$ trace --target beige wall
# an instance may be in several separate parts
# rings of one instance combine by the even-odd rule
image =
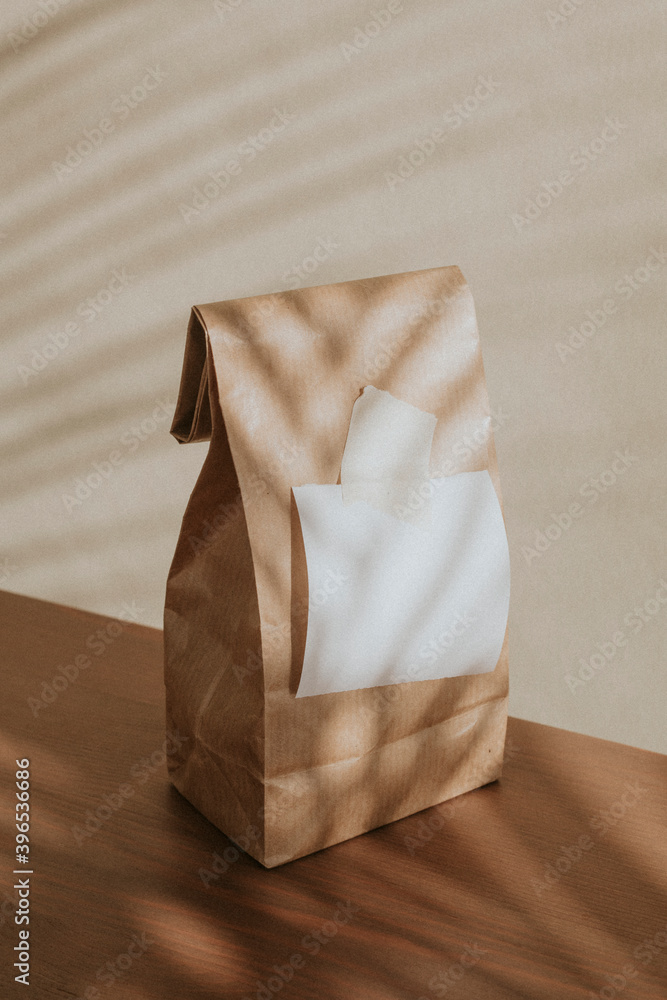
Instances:
[[[182,513],[206,446],[178,446],[168,435],[168,413],[176,398],[189,305],[279,289],[457,263],[475,295],[496,435],[512,561],[511,710],[516,715],[665,752],[667,598],[665,538],[665,369],[661,304],[665,284],[663,178],[664,5],[561,0],[532,3],[394,3],[376,32],[371,13],[387,4],[199,1],[183,5],[45,0],[14,0],[3,7],[1,73],[6,125],[0,215],[3,350],[1,435],[3,512],[0,528],[1,587],[114,615],[135,601],[142,622],[160,624],[165,580]],[[571,504],[578,514],[541,553],[528,551],[555,516],[565,525]],[[601,644],[613,657],[581,684],[572,681]],[[238,164],[191,209],[194,193],[234,158]],[[77,504],[67,499],[99,465],[102,482]],[[320,240],[322,261],[313,273],[302,268]],[[573,325],[578,346],[562,353]]]

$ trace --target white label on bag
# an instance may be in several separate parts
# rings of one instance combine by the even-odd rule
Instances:
[[[475,471],[427,481],[431,510],[428,524],[412,524],[362,499],[345,503],[340,485],[307,485],[293,488],[302,529],[308,573],[309,601],[305,653],[297,697],[308,696],[406,682],[491,672],[498,662],[506,630],[510,587],[509,553],[501,508],[488,471]]]

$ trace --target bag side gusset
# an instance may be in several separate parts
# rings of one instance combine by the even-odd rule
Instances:
[[[241,493],[221,411],[206,320],[200,309],[193,309],[190,319],[178,403],[171,432],[180,442],[210,440],[206,458],[186,509],[168,578],[165,605],[165,677],[167,708],[167,729],[182,739],[178,753],[169,756],[170,778],[177,789],[207,818],[261,861],[264,850],[264,706],[262,669],[248,669],[248,651],[256,647],[259,634],[259,615],[253,565]]]

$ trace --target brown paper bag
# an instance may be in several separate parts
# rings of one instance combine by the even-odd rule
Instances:
[[[193,307],[172,434],[181,442],[210,440],[208,454],[186,510],[167,585],[165,616],[165,672],[168,729],[186,737],[169,762],[172,783],[200,812],[266,867],[273,867],[388,823],[496,779],[500,775],[506,725],[508,685],[506,614],[499,632],[508,563],[482,573],[473,559],[486,559],[483,518],[477,497],[487,479],[500,512],[498,473],[472,295],[458,267],[444,267]],[[433,425],[426,482],[420,485],[407,451],[398,459],[403,414]],[[430,564],[428,551],[439,552],[443,567],[425,600],[415,598],[422,565]],[[364,425],[360,408],[373,399],[397,411],[396,437],[382,438],[390,423],[377,408]],[[432,598],[462,612],[440,618],[441,632],[425,628]],[[348,567],[316,576],[317,547]],[[385,571],[398,545],[411,567]],[[445,524],[448,541],[422,544],[425,534]],[[329,683],[328,694],[306,692],[306,667],[311,671],[310,690]],[[496,594],[477,589],[496,573]],[[378,588],[395,587],[384,611]],[[457,676],[432,677],[433,669],[449,671],[456,660]],[[366,667],[381,681],[363,687]],[[494,642],[483,634],[493,616]],[[383,532],[401,539],[385,546]],[[353,412],[361,419],[355,441]],[[412,538],[422,554],[411,557]],[[397,474],[382,470],[399,461]]]

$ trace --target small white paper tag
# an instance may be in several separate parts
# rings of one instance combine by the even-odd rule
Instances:
[[[431,511],[430,497],[423,488],[429,481],[429,462],[433,436],[437,421],[436,416],[397,398],[388,392],[368,385],[354,404],[341,466],[342,502],[346,505],[364,500],[373,507],[414,523],[429,526]],[[424,497],[417,509],[408,502],[414,494]]]

